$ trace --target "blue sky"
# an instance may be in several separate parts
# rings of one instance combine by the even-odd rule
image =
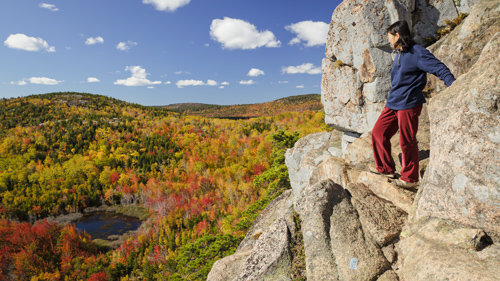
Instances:
[[[324,57],[326,36],[332,13],[341,1],[311,0],[270,0],[55,0],[51,1],[13,0],[2,0],[0,4],[0,38],[3,43],[0,47],[0,97],[6,98],[62,91],[84,92],[103,95],[143,105],[163,105],[175,103],[193,102],[228,105],[266,102],[293,95],[320,93],[321,75],[321,61]]]

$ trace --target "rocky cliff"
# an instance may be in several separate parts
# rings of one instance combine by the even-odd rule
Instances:
[[[215,263],[207,280],[293,280],[291,272],[299,259],[305,260],[305,276],[310,280],[499,280],[500,272],[500,21],[500,0],[457,1],[389,0],[383,1],[345,0],[333,13],[323,67],[322,100],[326,113],[326,122],[337,129],[333,132],[313,134],[301,139],[285,155],[293,188],[270,203],[257,219],[235,254]],[[418,190],[403,190],[386,178],[367,172],[367,167],[372,161],[370,131],[384,104],[390,79],[391,55],[384,36],[386,27],[396,20],[404,19],[411,22],[417,39],[433,35],[446,19],[452,19],[462,12],[469,13],[468,17],[450,33],[428,48],[448,66],[458,79],[449,89],[429,75],[430,98],[423,111],[418,135],[421,160],[421,184]],[[400,149],[395,135],[393,146],[393,158],[399,159]],[[290,248],[298,243],[303,246],[303,258]]]

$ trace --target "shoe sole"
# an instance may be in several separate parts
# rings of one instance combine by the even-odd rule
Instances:
[[[406,189],[411,190],[418,190],[419,186],[419,184],[414,184],[408,185],[408,183],[399,183],[401,182],[400,180],[396,180],[394,183],[396,184],[396,186]]]
[[[381,175],[391,179],[395,179],[396,175],[394,174],[384,174],[375,170],[376,171],[374,171],[370,169],[369,171],[372,173],[379,175]]]

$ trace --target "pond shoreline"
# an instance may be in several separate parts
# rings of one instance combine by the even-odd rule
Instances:
[[[45,219],[50,222],[55,222],[59,224],[65,225],[67,223],[73,223],[83,218],[84,214],[99,212],[104,212],[119,213],[128,216],[137,218],[143,221],[147,219],[150,215],[148,210],[140,205],[131,205],[127,206],[115,205],[110,206],[104,205],[99,206],[88,207],[83,210],[83,212],[78,212],[63,214],[56,216],[50,216]]]
[[[55,222],[62,225],[75,223],[82,219],[86,215],[101,212],[118,213],[127,216],[136,218],[142,221],[142,223],[137,230],[126,232],[120,235],[111,235],[105,239],[92,239],[102,250],[107,251],[118,248],[120,246],[130,237],[137,233],[142,225],[150,216],[149,210],[141,205],[131,205],[127,206],[115,205],[112,206],[102,205],[101,206],[89,207],[85,208],[82,212],[78,212],[66,214],[62,214],[54,217],[45,218],[50,222]]]

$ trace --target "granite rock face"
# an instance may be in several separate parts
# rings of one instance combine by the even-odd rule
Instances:
[[[438,29],[446,25],[444,20],[454,20],[461,12],[469,13],[477,0],[392,0],[386,1],[344,0],[335,10],[332,16],[325,51],[326,56],[322,63],[323,74],[322,81],[322,102],[325,109],[325,122],[336,129],[348,132],[355,132],[361,134],[371,130],[385,104],[390,88],[390,74],[392,67],[391,48],[387,40],[386,29],[393,23],[399,20],[406,20],[411,26],[417,43],[425,45],[424,37],[434,37]],[[448,48],[443,49],[444,56],[452,57],[453,63],[458,68],[470,66],[470,62],[463,64],[467,55],[460,61],[456,61],[456,55],[451,53],[458,48],[462,50],[469,50],[469,46],[449,44],[444,43]],[[468,36],[481,37],[481,34],[470,35],[470,31],[472,27],[470,23],[464,30],[461,37]],[[492,12],[483,17],[488,17],[494,21],[499,19]],[[431,81],[438,87],[443,88],[437,78]],[[454,67],[449,67],[458,77],[461,73],[455,71]],[[469,45],[481,45],[480,41]],[[473,18],[481,17],[478,13]],[[470,42],[474,41],[467,38]],[[485,32],[494,32],[490,30]]]
[[[242,272],[233,280],[279,280],[284,281],[293,280],[290,278],[291,260],[291,254],[289,248],[290,236],[286,219],[283,216],[274,221],[258,240],[244,264]],[[289,216],[293,216],[290,212]]]
[[[291,280],[286,278],[290,260],[288,247],[289,237],[289,233],[295,231],[292,217],[292,202],[294,198],[293,194],[290,190],[285,192],[271,202],[261,213],[254,222],[243,241],[240,244],[235,254],[224,258],[215,262],[207,278],[208,281],[247,280]],[[271,279],[280,275],[284,279]]]
[[[341,147],[346,134],[338,131],[313,134],[302,138],[286,154],[292,189],[273,201],[258,218],[234,255],[216,262],[207,280],[290,280],[290,270],[294,258],[288,246],[298,230],[292,217],[294,209],[300,216],[306,265],[305,270],[308,280],[416,280],[498,280],[500,269],[500,59],[499,0],[480,0],[472,7],[473,0],[461,0],[456,10],[472,8],[471,14],[464,23],[430,49],[456,72],[457,81],[450,87],[431,98],[428,104],[428,121],[421,122],[418,135],[421,160],[421,184],[418,190],[405,190],[398,187],[388,178],[367,171],[367,166],[373,163],[369,130],[345,147]],[[386,47],[376,33],[368,35],[375,26],[400,18],[426,23],[424,9],[419,9],[420,4],[453,12],[447,1],[387,2],[374,3],[360,0],[346,0],[334,11],[335,29],[330,31],[324,68],[322,90],[338,94],[322,93],[327,122],[345,132],[352,131],[360,133],[370,128],[369,114],[378,115],[373,109],[383,104],[384,96],[380,95],[384,80],[383,56],[373,55]],[[393,140],[393,156],[398,164],[399,146],[396,135]]]
[[[448,35],[428,48],[432,53],[446,65],[447,65],[456,78],[457,78],[470,70],[472,66],[476,63],[484,47],[490,40],[494,34],[500,32],[500,4],[497,0],[479,1],[472,9],[468,17]],[[428,86],[438,92],[443,91],[446,87],[443,82],[433,75],[428,75]],[[459,1],[461,3],[466,1]]]
[[[343,191],[341,186],[337,185],[332,180],[327,180],[305,188],[301,192],[301,196],[296,203],[296,210],[300,217],[302,222],[301,230],[303,234],[307,277],[308,280],[338,280],[338,273],[333,254],[330,248],[329,222],[334,202],[334,197],[338,195],[339,191]]]
[[[386,38],[386,29],[389,25],[398,20],[408,19],[410,15],[409,11],[413,5],[412,1],[402,1],[392,0],[386,1],[344,0],[335,10],[332,16],[326,47],[326,57],[323,61],[322,100],[326,113],[325,122],[329,125],[339,130],[363,133],[370,130],[383,107],[390,85],[390,72],[392,67],[391,50]]]
[[[365,231],[368,232],[375,242],[382,248],[398,237],[407,219],[407,215],[404,211],[393,204],[382,199],[373,193],[373,191],[365,185],[360,183],[355,184],[351,183],[346,188],[352,196],[351,201],[359,216],[359,219]]]
[[[477,228],[483,229],[497,241],[500,241],[500,114],[499,106],[500,94],[500,32],[495,34],[484,48],[478,60],[468,73],[464,74],[449,88],[438,95],[430,102],[429,109],[432,136],[430,164],[424,178],[424,183],[419,194],[413,221],[426,217],[436,217],[451,220]]]
[[[407,237],[400,242],[398,246],[402,256],[400,276],[406,281],[429,280],[497,280],[500,273],[500,260],[497,255],[498,253],[498,247],[490,246],[477,252],[477,247],[481,245],[481,240],[484,236],[482,230],[457,226],[452,222],[434,219],[424,223]],[[489,254],[494,255],[493,259]]]
[[[420,44],[424,43],[423,37],[433,37],[439,27],[445,26],[445,20],[452,20],[458,16],[458,12],[454,0],[417,0],[417,10],[414,15],[413,22],[413,31],[416,41]]]
[[[332,214],[330,218],[330,228],[331,246],[338,269],[340,280],[372,280],[379,275],[390,269],[390,265],[380,249],[372,238],[366,232],[360,220],[358,212],[352,203],[347,193],[344,189],[339,189],[334,197]]]
[[[337,157],[334,157],[333,154],[340,149],[340,142],[342,133],[335,131],[331,133],[327,132],[311,134],[299,140],[292,149],[288,149],[285,155],[285,162],[289,170],[291,186],[295,196],[299,197],[302,189],[309,185],[313,185],[323,179],[333,177],[341,167],[333,163]]]

